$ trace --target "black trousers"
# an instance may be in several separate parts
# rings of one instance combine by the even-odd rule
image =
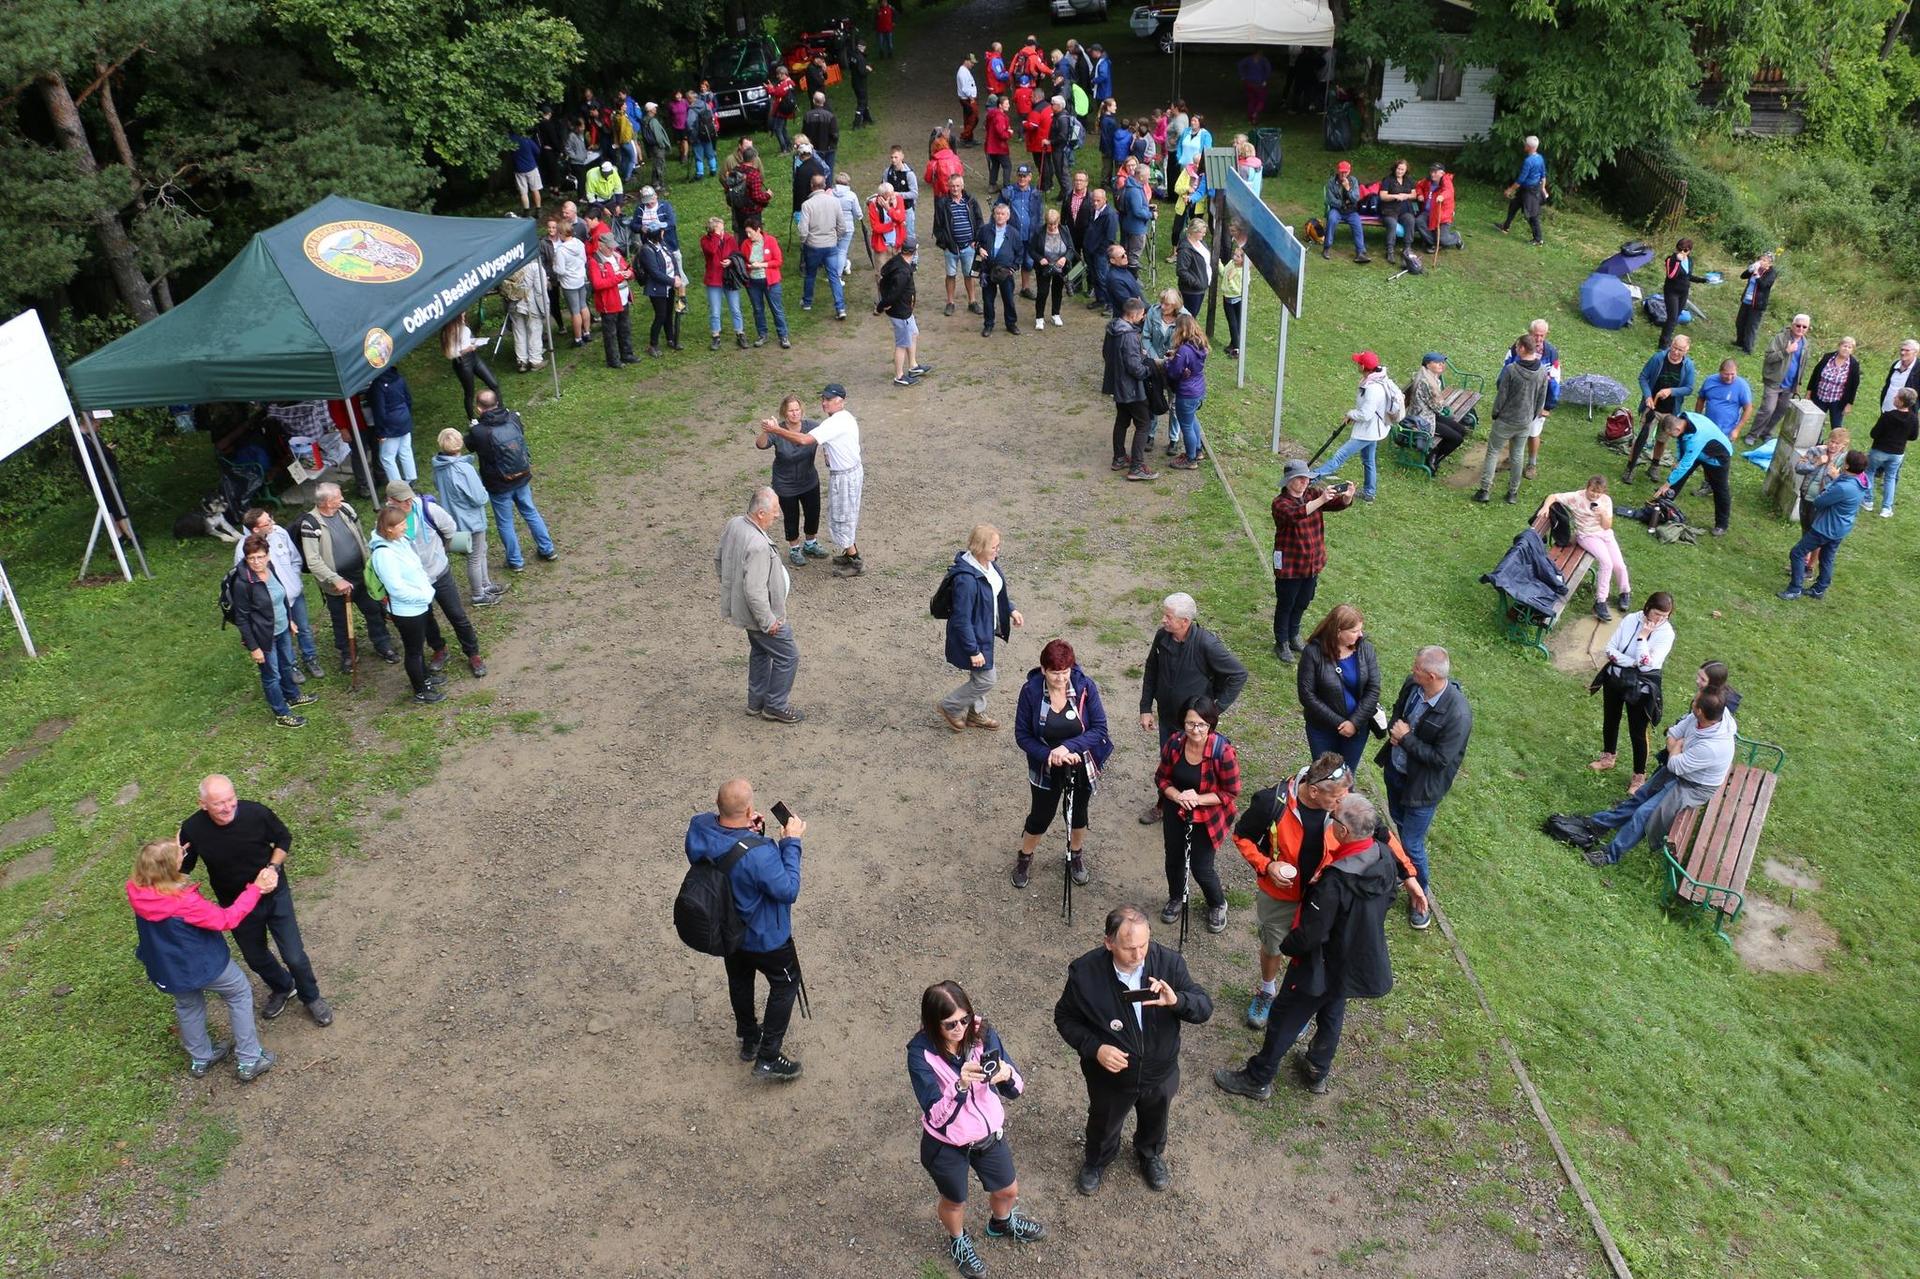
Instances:
[[[1714,512],[1714,528],[1727,528],[1730,517],[1731,500],[1729,474],[1731,468],[1730,459],[1723,459],[1720,465],[1710,466],[1698,461],[1674,487],[1674,497],[1678,497],[1686,484],[1695,475],[1699,473],[1712,492]]]
[[[816,538],[819,527],[821,491],[817,485],[807,492],[792,497],[781,495],[778,500],[782,511],[786,540],[790,543],[800,538],[804,518],[804,529],[807,539]]]
[[[990,154],[987,157],[989,173],[988,178],[989,191],[996,191],[1012,182],[1012,154]]]
[[[652,320],[650,328],[648,346],[653,349],[658,349],[663,333],[670,344],[678,344],[677,315],[674,308],[675,298],[670,294],[665,296],[653,296],[648,298],[652,308]]]
[[[601,329],[607,367],[620,368],[623,362],[631,362],[636,358],[632,346],[630,314],[628,309],[624,308],[618,311],[605,313],[601,316]]]
[[[1035,836],[1045,834],[1068,793],[1067,772],[1071,771],[1071,818],[1070,831],[1085,830],[1089,825],[1088,815],[1092,792],[1084,766],[1074,766],[1070,769],[1052,769],[1049,774],[1050,788],[1030,784],[1030,811],[1023,828],[1025,834]]]
[[[435,602],[455,631],[463,651],[470,658],[480,655],[480,646],[477,634],[468,617],[449,568],[433,581]],[[439,637],[437,625],[430,628],[430,637],[437,641],[432,645],[436,652],[444,648],[444,641]]]
[[[1271,1084],[1285,1055],[1310,1020],[1316,1024],[1316,1030],[1306,1054],[1307,1066],[1315,1076],[1323,1076],[1330,1068],[1339,1044],[1347,1001],[1345,996],[1325,994],[1317,996],[1282,995],[1271,1010],[1261,1049],[1247,1061],[1245,1069],[1253,1080],[1262,1085]]]
[[[1434,419],[1433,435],[1435,443],[1430,456],[1431,464],[1435,467],[1461,445],[1466,433],[1449,418],[1436,415]]]
[[[1657,346],[1657,350],[1665,350],[1669,344],[1680,321],[1680,312],[1686,309],[1689,294],[1689,290],[1685,287],[1676,288],[1670,285],[1663,289],[1663,299],[1667,317],[1663,324]]]
[[[1315,595],[1317,588],[1317,575],[1297,578],[1275,577],[1276,600],[1273,618],[1275,644],[1291,644],[1299,634],[1305,613]]]
[[[1034,307],[1036,319],[1044,319],[1048,314],[1059,315],[1065,287],[1065,273],[1049,267],[1041,267],[1038,274]]]
[[[1537,243],[1542,241],[1540,214],[1542,199],[1541,188],[1536,187],[1521,187],[1510,200],[1504,226],[1510,227],[1516,214],[1523,214],[1528,224],[1533,240]]]
[[[363,570],[340,575],[352,588],[351,603],[358,608],[364,623],[365,637],[376,651],[383,652],[391,648],[393,641],[387,626],[384,605],[369,596]],[[348,599],[322,588],[321,593],[330,617],[336,648],[344,665],[348,658],[347,624]]]
[[[392,620],[401,637],[404,655],[404,668],[415,694],[426,690],[426,653],[430,648],[437,652],[443,645],[443,639],[429,607],[424,613],[411,617],[394,615]]]
[[[1178,1068],[1168,1078],[1145,1089],[1114,1087],[1089,1079],[1089,1106],[1084,1145],[1084,1160],[1087,1167],[1103,1168],[1117,1156],[1126,1119],[1129,1113],[1137,1114],[1134,1149],[1137,1156],[1161,1156],[1166,1148],[1171,1101],[1178,1088]]]
[[[1116,401],[1112,443],[1114,458],[1127,458],[1133,470],[1144,469],[1146,439],[1151,423],[1146,400],[1120,402]],[[1131,449],[1127,445],[1127,430],[1130,425],[1133,431]]]
[[[1230,352],[1237,352],[1243,344],[1242,326],[1243,322],[1243,300],[1223,297],[1222,301],[1229,329],[1229,337],[1228,348]]]
[[[741,950],[724,957],[730,1000],[736,1023],[736,1036],[744,1040],[760,1038],[759,1060],[770,1061],[780,1055],[798,993],[800,973],[795,946],[790,937],[780,948],[765,952]],[[756,1017],[756,975],[765,975],[770,988],[764,1020]]]
[[[1185,894],[1188,869],[1198,885],[1209,908],[1218,908],[1227,902],[1216,867],[1214,846],[1203,822],[1187,822],[1173,803],[1163,801],[1162,816],[1165,870],[1170,902],[1179,902]]]
[[[1743,353],[1752,354],[1754,343],[1761,325],[1764,314],[1764,308],[1756,308],[1750,304],[1743,302],[1738,309],[1736,317],[1736,335],[1735,344]]]
[[[476,378],[487,385],[499,397],[501,393],[501,386],[476,349],[450,361],[453,370],[462,387],[466,412],[470,421],[475,415]]]
[[[984,272],[979,276],[984,312],[983,332],[990,332],[995,325],[996,295],[1001,303],[1001,311],[1007,331],[1014,332],[1018,325],[1015,284],[1012,276],[996,280],[990,272]]]
[[[297,992],[302,1001],[310,1003],[320,995],[315,976],[305,950],[292,903],[290,879],[283,871],[278,889],[260,898],[253,911],[233,928],[232,934],[246,962],[272,990],[280,993]],[[268,945],[269,932],[281,958],[275,957]]]
[[[1649,748],[1649,717],[1644,706],[1626,704],[1621,694],[1610,685],[1603,685],[1603,753],[1614,754],[1617,746],[1619,726],[1623,710],[1626,716],[1633,763],[1633,772],[1638,775],[1646,773]]]

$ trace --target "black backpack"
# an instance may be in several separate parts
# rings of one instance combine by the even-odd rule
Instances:
[[[1580,815],[1554,814],[1548,817],[1543,824],[1542,831],[1550,837],[1584,851],[1589,850],[1597,844],[1602,836],[1610,833],[1604,828],[1595,826],[1588,817]]]
[[[722,181],[724,201],[731,210],[741,211],[747,209],[749,202],[749,187],[743,172],[737,167],[726,174]]]
[[[739,950],[745,934],[745,923],[740,915],[731,890],[730,871],[755,845],[751,836],[738,840],[721,858],[696,861],[689,867],[674,903],[673,912],[674,926],[684,944],[699,952],[716,956],[726,956]]]
[[[219,590],[218,602],[222,620],[222,630],[229,624],[237,625],[236,597],[241,588],[240,575],[244,568],[244,564],[236,564],[222,579]]]
[[[935,619],[944,620],[950,619],[954,614],[954,584],[956,572],[950,567],[930,599],[929,606],[930,615]]]

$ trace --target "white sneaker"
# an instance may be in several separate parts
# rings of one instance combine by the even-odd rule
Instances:
[[[1063,321],[1060,315],[1056,314],[1051,317],[1053,325],[1057,327],[1063,327]]]
[[[1044,318],[1036,318],[1035,325],[1036,330],[1044,330],[1045,326],[1045,322]]]
[[[1891,518],[1894,512],[1892,506],[1884,506],[1879,513],[1881,518]]]

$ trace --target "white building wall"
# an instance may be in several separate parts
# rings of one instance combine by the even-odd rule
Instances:
[[[1493,73],[1490,68],[1470,67],[1463,70],[1461,92],[1456,100],[1433,102],[1419,100],[1416,84],[1409,80],[1406,68],[1390,63],[1384,67],[1380,106],[1383,111],[1397,101],[1402,104],[1383,120],[1379,130],[1379,141],[1416,145],[1459,145],[1470,137],[1488,133],[1495,118],[1495,102],[1489,86]]]

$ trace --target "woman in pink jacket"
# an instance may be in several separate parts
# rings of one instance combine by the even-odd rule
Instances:
[[[155,987],[173,997],[181,1040],[190,1058],[190,1073],[198,1079],[231,1051],[235,1053],[238,1078],[247,1083],[269,1070],[277,1059],[260,1046],[255,1027],[253,992],[248,978],[233,961],[223,934],[248,916],[262,895],[278,887],[278,872],[271,866],[263,868],[230,907],[221,908],[201,896],[198,884],[180,874],[183,846],[173,839],[146,843],[138,854],[126,890],[140,936],[136,951]],[[208,990],[220,996],[227,1004],[233,1041],[214,1044],[209,1037],[205,1003]]]
[[[921,1160],[939,1191],[937,1214],[950,1237],[949,1256],[965,1279],[980,1279],[987,1272],[964,1225],[970,1167],[991,1197],[987,1237],[1026,1243],[1045,1237],[1045,1227],[1017,1211],[1017,1180],[1009,1145],[1005,1139],[1003,1099],[1012,1100],[1024,1093],[1024,1081],[995,1030],[976,1014],[963,987],[949,980],[929,986],[922,995],[922,1028],[907,1045],[908,1073],[922,1112]]]

